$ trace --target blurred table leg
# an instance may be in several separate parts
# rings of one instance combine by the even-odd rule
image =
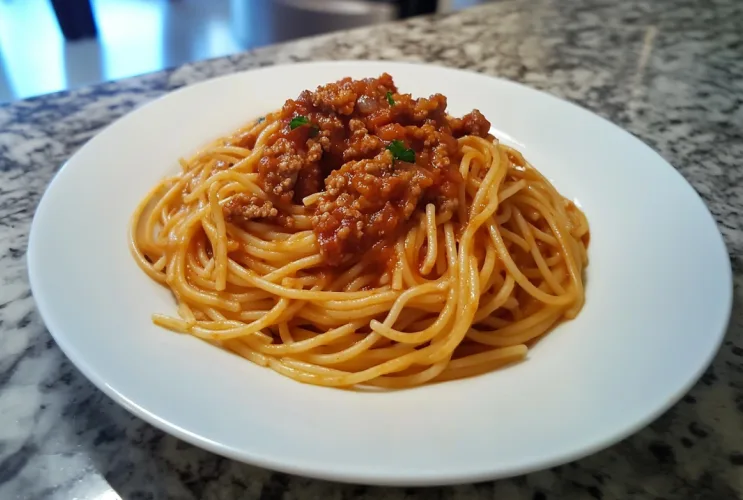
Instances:
[[[97,37],[97,29],[90,0],[50,0],[56,15],[61,30],[66,40],[76,40],[86,38]]]
[[[435,13],[437,10],[438,0],[399,0],[399,14],[400,18],[406,18],[419,15]]]

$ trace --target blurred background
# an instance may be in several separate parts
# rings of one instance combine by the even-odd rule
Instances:
[[[159,70],[193,61],[227,55],[260,46],[312,35],[437,12],[447,12],[472,6],[490,0],[0,0],[0,103]]]

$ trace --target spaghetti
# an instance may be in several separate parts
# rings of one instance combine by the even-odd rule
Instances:
[[[178,317],[154,314],[154,323],[169,329],[190,334],[299,381],[323,386],[400,388],[478,375],[525,358],[529,346],[562,320],[576,317],[584,303],[583,270],[587,264],[588,226],[585,215],[517,152],[489,135],[490,123],[476,110],[460,119],[446,115],[446,99],[439,95],[417,100],[399,92],[387,74],[376,79],[358,80],[344,79],[287,101],[283,108],[212,144],[181,164],[182,172],[159,182],[145,197],[132,215],[130,245],[139,266],[154,280],[170,288],[178,303]]]

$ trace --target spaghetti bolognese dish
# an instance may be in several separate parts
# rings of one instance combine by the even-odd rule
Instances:
[[[439,94],[417,99],[398,90],[389,74],[358,81],[347,77],[287,100],[283,107],[212,143],[181,164],[181,172],[158,183],[137,206],[130,224],[130,246],[137,263],[152,279],[169,288],[177,301],[177,316],[153,315],[154,323],[174,331],[188,333],[301,382],[327,386],[401,388],[481,374],[525,358],[528,348],[561,321],[576,317],[584,303],[583,272],[588,260],[589,227],[585,215],[514,149],[503,144],[490,134],[490,122],[476,109],[458,119],[447,114],[447,98]]]

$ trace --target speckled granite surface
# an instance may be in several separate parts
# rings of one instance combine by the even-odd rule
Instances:
[[[20,102],[0,107],[0,460],[0,498],[113,499],[117,498],[252,499],[485,499],[720,499],[743,498],[743,215],[743,3],[733,0],[618,1],[614,0],[505,0],[491,5],[440,18],[428,18],[317,38],[178,68],[174,70]],[[575,463],[505,481],[436,489],[393,489],[340,485],[277,474],[221,458],[167,436],[128,414],[92,386],[64,357],[43,326],[30,295],[24,255],[30,223],[41,194],[58,167],[95,132],[133,108],[180,86],[239,70],[288,61],[342,58],[426,61],[506,77],[579,103],[623,126],[655,148],[691,182],[714,214],[728,246],[735,276],[734,311],[725,344],[705,376],[684,399],[652,425],[618,445]]]

